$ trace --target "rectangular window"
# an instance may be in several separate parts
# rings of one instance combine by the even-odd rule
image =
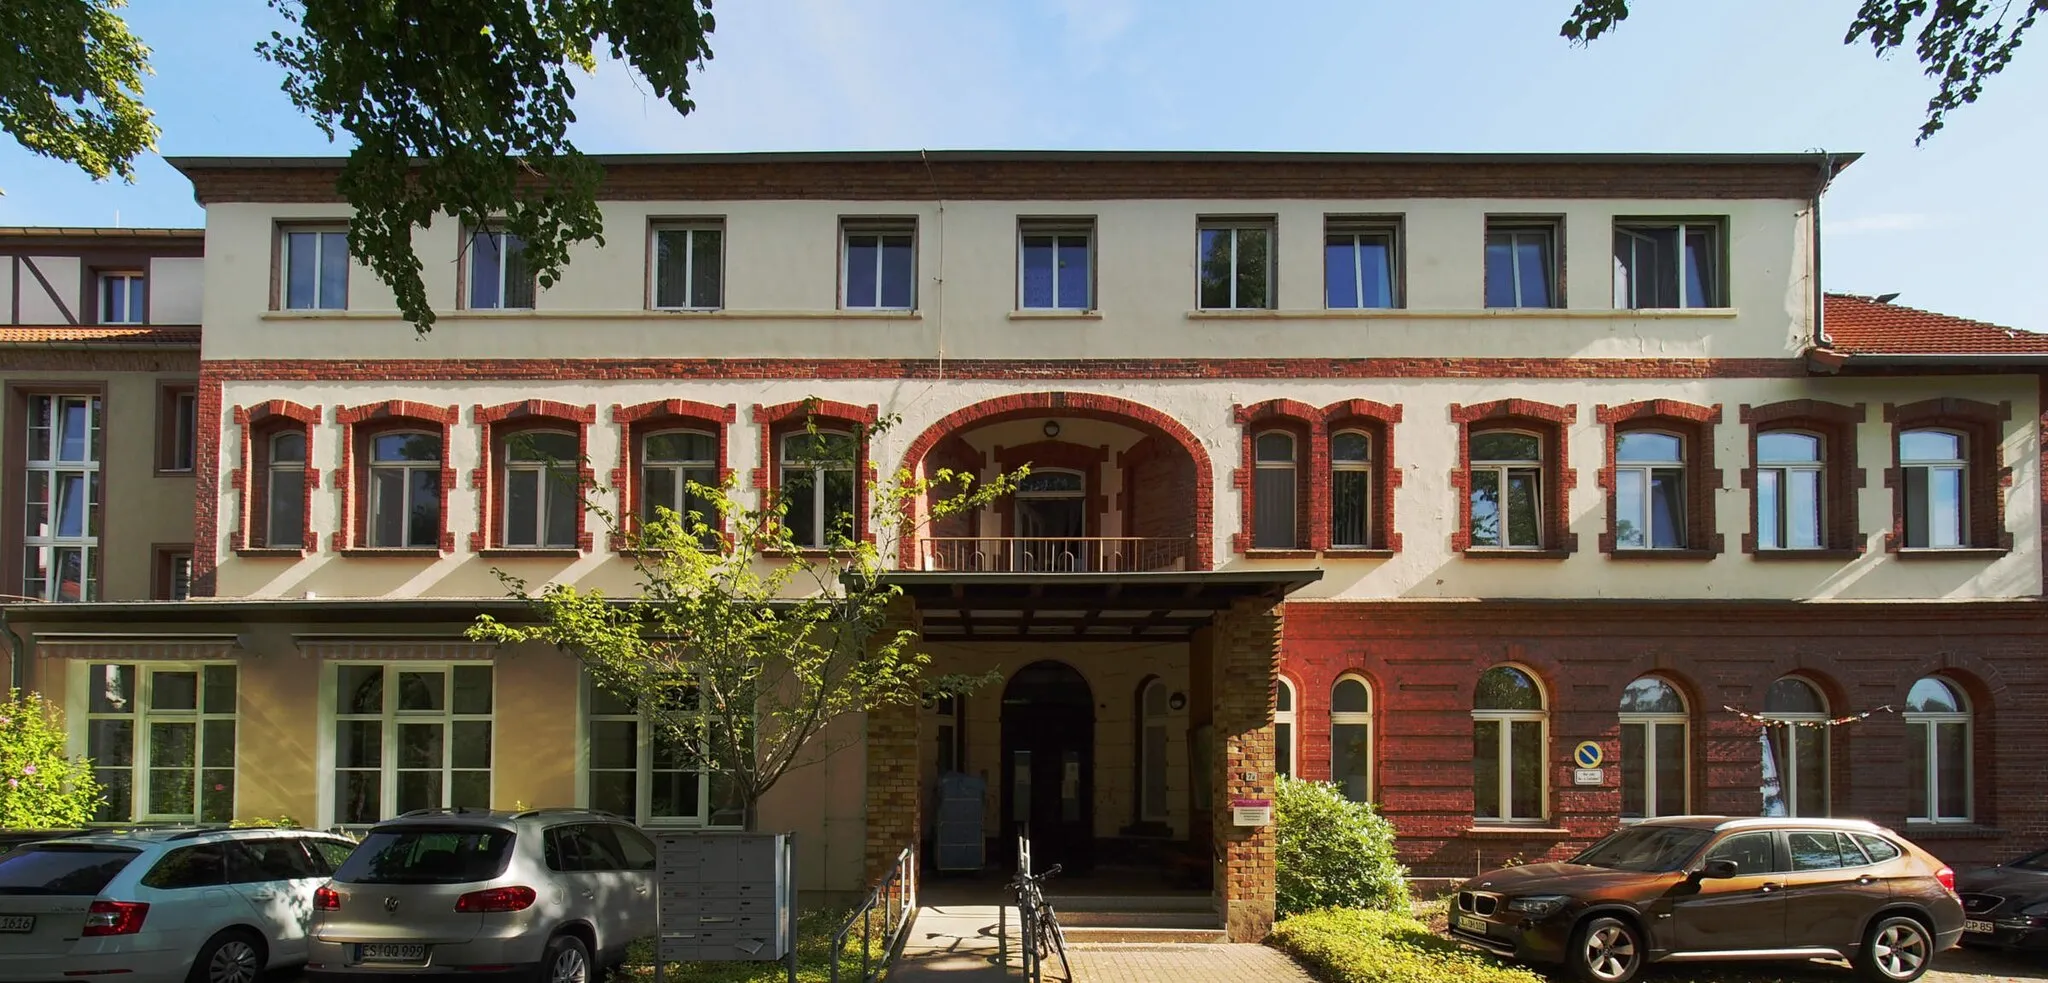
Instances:
[[[94,395],[29,395],[26,465],[23,596],[49,601],[98,600],[97,578],[101,451],[101,398]]]
[[[334,665],[333,741],[334,824],[365,825],[418,809],[464,807],[482,809],[490,808],[493,735],[493,667],[487,663],[447,665],[408,663]]]
[[[1721,307],[1726,305],[1721,267],[1721,225],[1718,221],[1654,222],[1631,220],[1616,222],[1614,230],[1614,305],[1616,309],[1668,309]]]
[[[1668,720],[1624,721],[1621,725],[1621,762],[1622,819],[1637,819],[1685,814],[1687,810],[1687,725],[1682,718]]]
[[[102,272],[99,276],[99,323],[110,325],[139,325],[147,322],[146,277],[141,271]]]
[[[1969,794],[1969,749],[1968,724],[1962,720],[1909,720],[1907,724],[1909,743],[1907,754],[1908,817],[1913,820],[1927,822],[1958,822],[1970,819]]]
[[[1199,305],[1202,309],[1267,309],[1273,307],[1271,242],[1274,234],[1273,222],[1266,220],[1218,220],[1202,220],[1198,227]]]
[[[714,222],[694,222],[657,225],[652,232],[653,271],[654,276],[652,308],[666,310],[715,310],[723,307],[723,226]]]
[[[1388,309],[1400,307],[1399,290],[1398,246],[1400,241],[1398,220],[1352,219],[1331,218],[1326,223],[1325,258],[1326,307],[1330,309]]]
[[[1020,221],[1019,272],[1019,310],[1093,310],[1092,228],[1088,223],[1047,220]]]
[[[282,307],[288,310],[346,310],[350,259],[346,231],[339,229],[288,228],[281,233]]]
[[[467,309],[533,309],[535,296],[535,278],[526,261],[523,240],[517,235],[498,230],[478,229],[469,236],[469,261],[467,267]]]
[[[164,387],[160,392],[158,427],[158,472],[191,472],[195,466],[197,427],[196,390],[189,386]]]
[[[1485,246],[1485,307],[1490,308],[1554,308],[1563,306],[1560,288],[1558,245],[1561,240],[1561,222],[1554,220],[1488,218]]]
[[[847,222],[842,229],[843,267],[842,307],[851,310],[914,310],[916,305],[915,224],[908,222]]]
[[[192,555],[189,545],[172,548],[159,548],[155,555],[152,598],[159,600],[183,601],[189,598],[192,578]]]
[[[93,820],[97,822],[225,822],[234,819],[237,675],[232,664],[199,665],[95,663],[85,666],[86,749],[105,798]]]
[[[738,827],[744,824],[744,806],[733,783],[719,774],[690,745],[702,746],[702,740],[660,736],[656,723],[636,710],[632,703],[605,690],[585,676],[586,718],[586,775],[585,798],[587,807],[633,818],[637,824],[655,826]],[[697,707],[697,694],[692,690],[679,695],[675,708],[683,720]]]

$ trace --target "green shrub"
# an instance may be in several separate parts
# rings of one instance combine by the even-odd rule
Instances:
[[[1489,957],[1434,934],[1413,917],[1384,911],[1331,909],[1297,915],[1277,923],[1268,942],[1292,955],[1327,983],[1545,983],[1544,978],[1528,970],[1501,965]]]
[[[1279,777],[1273,817],[1277,836],[1277,909],[1281,917],[1324,908],[1365,908],[1402,912],[1409,910],[1410,899],[1405,882],[1406,870],[1395,860],[1393,826],[1370,805],[1347,800],[1337,785]]]
[[[101,789],[86,759],[66,756],[65,735],[60,710],[37,694],[11,690],[0,706],[0,828],[45,829],[81,826],[92,820],[102,800]]]
[[[230,828],[262,828],[285,829],[303,829],[302,825],[293,818],[287,815],[281,815],[276,817],[257,817],[233,820],[230,824]]]

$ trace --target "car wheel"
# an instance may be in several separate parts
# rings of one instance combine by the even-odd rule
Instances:
[[[551,939],[544,953],[541,965],[540,983],[597,983],[597,978],[589,952],[581,941],[573,936],[561,935]]]
[[[1934,952],[1932,936],[1924,924],[1913,918],[1905,916],[1890,916],[1879,920],[1870,928],[1856,957],[1855,964],[1860,975],[1873,983],[1908,983],[1919,978],[1929,968]]]
[[[266,959],[262,940],[252,932],[240,929],[229,929],[216,934],[201,946],[187,977],[188,983],[255,983],[263,971]]]
[[[1581,983],[1629,983],[1640,973],[1644,963],[1644,948],[1640,932],[1629,923],[1612,917],[1596,917],[1581,925],[1574,934],[1571,948],[1567,954],[1567,968],[1573,978]]]

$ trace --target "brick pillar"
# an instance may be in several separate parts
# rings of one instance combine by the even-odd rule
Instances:
[[[921,835],[921,793],[918,755],[922,709],[916,701],[892,703],[869,710],[865,716],[865,875],[867,884],[874,885],[888,872],[902,848],[919,846]],[[894,611],[882,631],[889,634],[915,624],[915,616],[906,603],[902,610]]]
[[[1282,625],[1280,608],[1267,600],[1239,601],[1217,621],[1211,677],[1214,687],[1215,745],[1213,766],[1213,824],[1216,871],[1215,881],[1230,942],[1261,942],[1268,934],[1275,917],[1276,832],[1269,827],[1239,827],[1234,824],[1230,801],[1240,798],[1271,799],[1275,791],[1275,770],[1272,689],[1278,662]]]

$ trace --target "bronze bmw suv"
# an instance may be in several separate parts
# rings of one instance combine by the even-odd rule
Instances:
[[[1859,820],[1674,817],[1649,820],[1617,831],[1569,861],[1498,869],[1465,882],[1456,893],[1449,933],[1458,941],[1511,959],[1560,965],[1583,983],[1629,983],[1651,962],[1845,958],[1871,983],[1908,983],[1925,973],[1934,955],[1955,943],[1963,929],[1963,911],[1954,890],[1954,872],[1932,856],[1886,829]]]

